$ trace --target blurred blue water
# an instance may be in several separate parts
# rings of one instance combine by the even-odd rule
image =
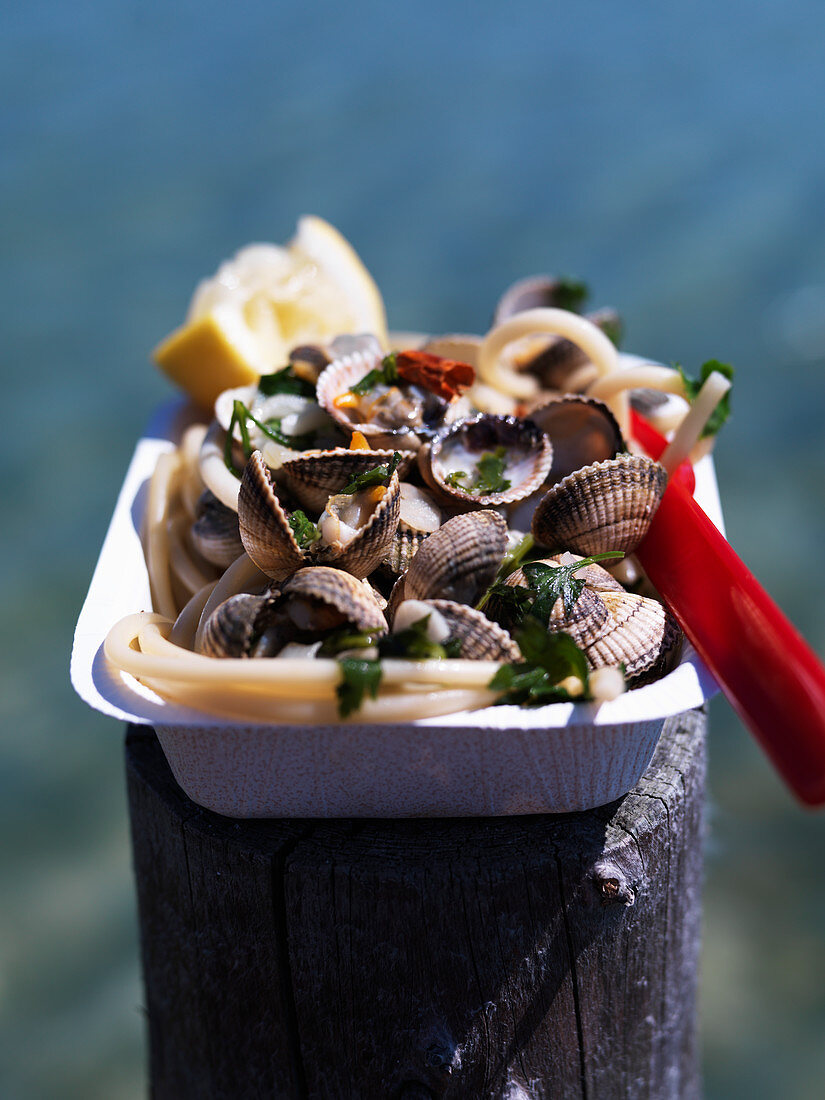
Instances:
[[[420,3],[406,10],[370,0],[354,5],[180,4],[40,0],[0,16],[0,212],[5,246],[0,257],[0,362],[8,412],[0,443],[5,507],[0,576],[4,624],[0,673],[0,865],[4,881],[0,931],[1,1095],[18,1100],[131,1100],[144,1094],[141,1007],[118,726],[84,709],[66,682],[71,632],[131,449],[152,407],[171,392],[146,362],[149,348],[180,321],[195,282],[248,240],[285,240],[303,211],[326,216],[353,241],[382,287],[393,328],[483,331],[498,293],[514,277],[543,270],[576,273],[590,280],[597,303],[615,303],[627,318],[627,347],[693,368],[713,355],[736,363],[735,415],[716,451],[731,540],[819,650],[825,649],[825,598],[816,584],[825,532],[822,425],[825,408],[825,146],[820,139],[825,82],[823,8],[809,0],[761,5],[699,1],[678,11],[644,0],[634,5],[537,3]],[[723,702],[714,706],[703,1009],[707,1097],[820,1098],[825,1092],[822,820],[798,810]]]

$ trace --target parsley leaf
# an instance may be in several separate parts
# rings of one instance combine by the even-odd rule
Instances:
[[[382,359],[381,367],[370,371],[358,382],[350,387],[349,392],[359,395],[363,395],[371,391],[378,384],[393,385],[399,381],[399,374],[395,355],[391,353]]]
[[[315,543],[321,536],[316,524],[311,521],[302,510],[298,509],[291,513],[288,518],[288,522],[298,546],[302,550],[306,549]]]
[[[293,394],[301,396],[315,398],[316,394],[316,387],[311,383],[295,374],[292,365],[288,366],[279,371],[261,376],[258,382],[258,391],[265,396],[270,396],[278,394]]]
[[[472,490],[476,495],[502,493],[511,487],[511,481],[504,478],[503,474],[506,467],[506,448],[502,445],[491,452],[483,452],[477,463],[477,478]]]
[[[460,470],[449,472],[444,479],[445,483],[449,486],[474,495],[485,495],[505,492],[511,485],[511,481],[504,478],[503,474],[506,467],[506,448],[502,445],[491,451],[482,452],[478,460],[471,484],[464,485],[460,482],[469,480],[470,475]]]
[[[588,668],[585,656],[568,634],[548,634],[540,622],[529,615],[522,628],[516,631],[515,636],[525,660],[502,665],[489,683],[489,689],[504,692],[498,704],[538,705],[589,697]],[[574,696],[560,683],[571,676],[582,682],[582,695]]]
[[[396,451],[388,464],[382,464],[360,474],[353,476],[340,492],[346,495],[351,495],[363,489],[381,485],[388,485],[401,460],[401,454]]]
[[[575,573],[585,567],[607,558],[620,558],[625,555],[620,551],[612,551],[590,557],[562,566],[553,566],[538,562],[527,563],[523,568],[523,573],[535,592],[535,599],[530,614],[545,624],[549,622],[550,615],[557,600],[561,597],[565,613],[569,617],[585,585],[584,578],[574,577]]]
[[[581,312],[590,293],[589,289],[585,283],[574,278],[566,277],[560,277],[553,291],[554,305],[558,308],[577,313]]]
[[[734,375],[734,368],[729,364],[713,359],[702,364],[699,380],[695,380],[688,377],[679,363],[675,364],[681,376],[684,385],[687,398],[690,402],[694,400],[712,372],[717,371],[732,382]],[[708,421],[702,433],[702,438],[716,434],[728,419],[730,414],[730,389],[720,401]]]
[[[382,675],[380,661],[343,658],[338,662],[341,672],[341,679],[336,688],[336,693],[339,704],[339,715],[343,718],[355,711],[361,706],[365,694],[369,694],[373,699],[377,697]]]
[[[521,568],[529,585],[509,585],[499,580],[493,583],[478,605],[480,610],[490,597],[498,605],[494,617],[505,626],[514,627],[522,623],[528,614],[537,619],[546,626],[556,602],[561,597],[567,615],[571,614],[585,584],[584,578],[578,578],[573,575],[586,566],[608,558],[620,558],[625,555],[620,551],[611,551],[580,560],[565,566],[555,566],[540,562],[528,562]],[[523,542],[525,555],[532,549],[532,543]]]

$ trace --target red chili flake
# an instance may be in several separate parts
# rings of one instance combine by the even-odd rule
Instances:
[[[421,351],[405,351],[396,353],[396,363],[400,377],[409,382],[425,388],[449,401],[473,384],[475,377],[474,367],[466,363],[445,358]]]

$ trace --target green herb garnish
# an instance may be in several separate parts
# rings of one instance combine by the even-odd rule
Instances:
[[[681,365],[675,364],[681,376],[685,389],[686,396],[689,402],[693,402],[712,372],[718,372],[732,382],[734,375],[734,368],[729,364],[713,359],[702,364],[699,380],[690,379],[685,373]],[[702,438],[716,434],[727,420],[730,414],[730,389],[721,399],[709,419],[702,432]]]
[[[506,467],[506,448],[502,445],[491,452],[483,452],[477,463],[477,477],[472,490],[476,495],[502,493],[511,487],[511,481],[504,478],[503,474]]]
[[[302,510],[298,509],[289,515],[288,522],[296,542],[301,550],[307,549],[315,543],[321,536],[316,524],[311,521]]]
[[[255,417],[242,401],[236,399],[233,403],[233,409],[224,444],[224,462],[228,470],[240,479],[244,473],[235,467],[232,456],[235,425],[239,428],[244,455],[248,459],[253,452],[248,427],[250,421],[254,424],[269,438],[282,445],[297,450],[305,450],[315,438],[313,433],[291,436],[280,431],[280,419],[271,419],[263,423]]]
[[[502,477],[506,466],[506,448],[502,445],[491,451],[482,452],[477,462],[472,484],[465,485],[460,482],[469,480],[470,475],[463,471],[452,471],[444,477],[446,485],[474,495],[485,495],[505,492],[511,485],[511,481]]]
[[[588,665],[584,654],[568,634],[548,634],[542,624],[529,615],[523,625],[514,635],[525,660],[510,663],[499,668],[489,684],[491,690],[504,692],[498,704],[538,705],[589,697]],[[582,695],[574,696],[560,684],[570,675],[582,682]]]
[[[547,627],[555,603],[561,597],[566,615],[570,615],[585,585],[585,580],[573,575],[581,569],[602,560],[623,557],[623,551],[612,551],[584,558],[568,565],[556,566],[540,562],[529,562],[522,567],[523,573],[528,582],[528,586],[510,585],[495,581],[482,599],[485,604],[490,595],[506,606],[508,620],[514,624],[521,624],[529,614]]]
[[[380,485],[388,485],[401,460],[401,454],[396,451],[388,464],[381,464],[362,473],[353,476],[340,492],[345,495],[351,495],[361,490]]]
[[[349,392],[360,396],[369,392],[379,384],[393,385],[399,381],[399,374],[395,354],[391,353],[382,359],[381,367],[370,371],[358,382],[349,388]]]
[[[295,374],[292,364],[279,371],[261,376],[258,382],[258,391],[265,396],[270,396],[280,394],[292,394],[315,399],[316,393],[316,387],[311,383]]]
[[[340,660],[341,679],[335,689],[339,704],[339,714],[342,718],[359,709],[366,693],[375,700],[379,689],[382,673],[380,662],[347,657]]]
[[[442,659],[460,656],[461,644],[458,639],[450,639],[443,645],[433,641],[428,637],[427,628],[431,615],[427,614],[402,631],[382,636],[378,641],[378,648],[382,657],[393,657],[417,660]]]
[[[574,278],[566,277],[560,277],[556,285],[553,289],[553,299],[555,307],[577,313],[581,312],[590,294],[588,286],[583,282]]]

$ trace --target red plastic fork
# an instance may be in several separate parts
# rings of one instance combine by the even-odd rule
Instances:
[[[686,463],[673,474],[647,535],[635,552],[647,574],[744,723],[748,726],[783,778],[800,800],[811,806],[825,805],[825,666],[740,559],[693,498],[693,474]],[[637,414],[632,413],[632,432],[651,457],[658,458],[667,444],[664,438]]]

